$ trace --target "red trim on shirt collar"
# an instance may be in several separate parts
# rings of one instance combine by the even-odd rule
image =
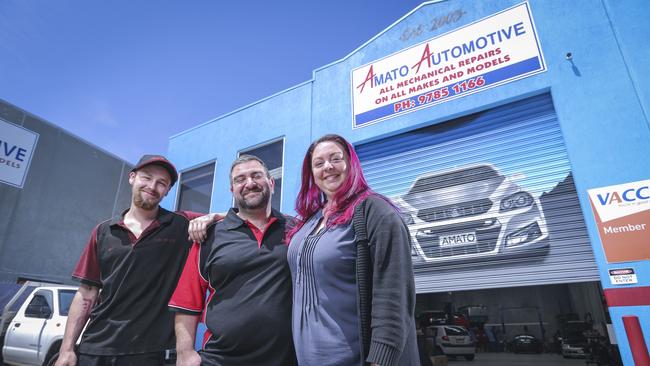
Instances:
[[[276,217],[270,217],[268,222],[263,230],[259,230],[256,226],[247,220],[243,220],[249,227],[253,233],[258,243],[258,247],[261,248],[262,241],[265,233],[269,228],[277,219]]]
[[[154,219],[141,233],[139,237],[136,237],[129,227],[124,223],[123,217],[122,220],[116,224],[123,229],[128,233],[130,241],[132,246],[136,246],[137,242],[156,229],[161,226],[159,219]]]

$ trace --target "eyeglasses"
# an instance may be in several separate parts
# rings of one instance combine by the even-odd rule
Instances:
[[[332,154],[328,160],[319,158],[312,162],[312,168],[315,169],[320,169],[324,168],[326,162],[333,166],[338,165],[344,163],[344,159],[342,154],[334,154],[333,156]]]
[[[266,176],[263,172],[254,172],[247,176],[245,175],[239,175],[233,178],[233,184],[236,185],[240,185],[245,184],[248,180],[249,178],[253,180],[255,182],[259,182],[263,181]]]

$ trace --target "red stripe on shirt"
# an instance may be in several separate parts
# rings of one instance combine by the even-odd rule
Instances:
[[[208,285],[208,281],[202,277],[199,268],[200,244],[195,242],[192,246],[176,288],[169,302],[169,306],[172,307],[188,310],[199,313],[203,312],[205,301],[205,296]]]
[[[245,223],[249,226],[253,233],[258,243],[258,247],[261,247],[262,241],[265,233],[270,227],[277,219],[276,217],[270,217],[269,221],[268,222],[263,230],[259,230],[255,225],[247,220],[245,220]]]

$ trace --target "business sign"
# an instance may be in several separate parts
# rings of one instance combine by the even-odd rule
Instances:
[[[546,68],[528,3],[525,2],[460,28],[352,70],[351,75],[352,84],[353,128],[362,127],[395,116],[431,106],[545,71]]]
[[[650,180],[634,182],[588,190],[589,198],[604,251],[608,262],[620,262],[650,259]]]
[[[610,279],[612,285],[618,285],[637,284],[638,280],[637,276],[633,268],[622,268],[618,269],[612,269],[608,270]]]
[[[23,187],[39,135],[34,132],[0,119],[0,182],[8,184],[19,188]]]

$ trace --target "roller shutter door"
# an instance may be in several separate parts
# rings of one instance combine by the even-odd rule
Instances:
[[[357,146],[366,177],[373,189],[391,198],[402,211],[412,236],[412,256],[418,293],[590,281],[599,280],[597,268],[579,204],[565,147],[550,95],[544,94],[443,123]]]

